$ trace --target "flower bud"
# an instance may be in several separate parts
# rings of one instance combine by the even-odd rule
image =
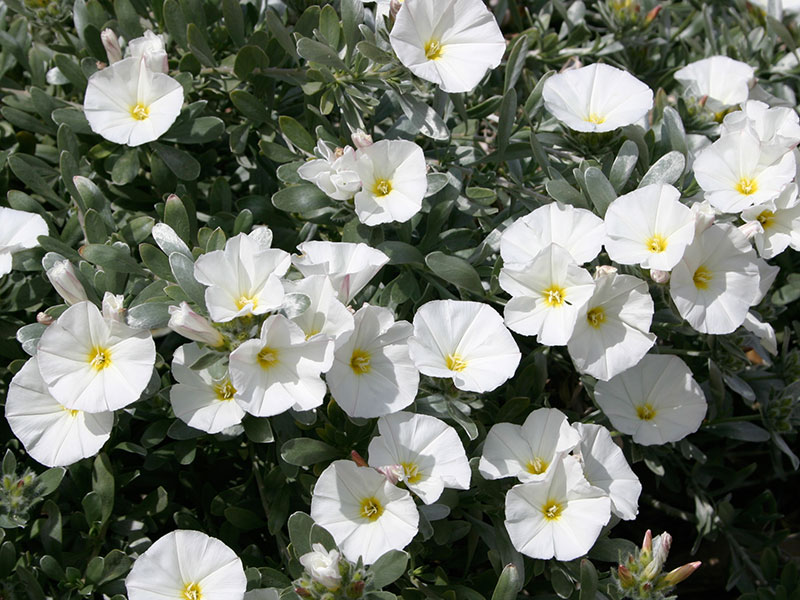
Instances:
[[[192,310],[186,302],[182,302],[179,306],[170,306],[169,309],[170,318],[168,323],[168,327],[177,333],[189,339],[207,344],[213,347],[219,347],[223,345],[225,341],[221,333],[213,327],[211,323],[205,318]]]
[[[360,467],[367,467],[368,465],[362,456],[356,451],[352,449],[351,454],[352,460]]]
[[[47,277],[57,292],[65,301],[69,305],[88,300],[87,295],[83,286],[78,278],[76,270],[70,261],[65,259],[57,262],[46,271]]]
[[[315,543],[312,547],[312,552],[307,553],[299,557],[299,561],[303,566],[313,581],[322,585],[330,591],[334,591],[338,589],[341,583],[341,575],[339,569],[340,553],[336,550],[326,551],[323,545],[319,543]]]
[[[165,48],[163,39],[149,30],[144,32],[144,36],[132,40],[128,43],[127,52],[128,56],[140,59],[144,58],[147,68],[154,72],[167,73],[168,69],[168,57]]]
[[[663,8],[663,5],[657,5],[648,12],[645,18],[645,25],[649,25],[656,18]]]
[[[123,295],[115,295],[109,292],[105,292],[102,303],[102,314],[107,319],[119,322],[123,322],[123,316],[125,309],[123,305],[124,299]]]
[[[403,467],[400,465],[388,465],[390,466],[378,467],[374,468],[380,473],[391,483],[395,485],[403,478],[405,473]]]
[[[397,14],[402,7],[402,0],[390,0],[390,15],[392,19],[396,18]]]
[[[122,52],[118,38],[112,30],[107,28],[100,33],[102,43],[106,51],[108,59],[108,63],[112,64],[122,60]]]
[[[749,240],[756,236],[758,234],[764,233],[763,227],[759,221],[753,220],[746,223],[738,227],[739,231]]]
[[[599,279],[605,276],[614,275],[618,272],[618,268],[608,265],[600,265],[595,269],[594,276],[595,280]]]
[[[42,324],[48,326],[55,322],[55,319],[51,316],[44,312],[39,312],[36,316],[37,323]]]
[[[354,145],[358,149],[362,149],[372,145],[373,141],[372,136],[368,134],[364,131],[358,128],[356,131],[351,134],[351,139]]]
[[[652,549],[652,532],[648,529],[645,534],[642,545],[641,554],[649,560]]]
[[[654,580],[661,572],[668,556],[672,539],[669,533],[665,532],[652,540],[652,560],[648,563],[643,572],[643,577],[647,580]]]
[[[633,577],[629,569],[623,565],[619,565],[618,570],[619,584],[624,588],[628,588],[633,586],[635,582]]]
[[[666,284],[670,279],[671,274],[669,271],[665,271],[654,269],[650,270],[650,276],[652,280],[656,283],[661,284]]]
[[[667,586],[674,586],[686,579],[703,564],[699,561],[686,564],[671,571],[665,575],[662,581]]]
[[[295,587],[295,593],[302,597],[311,597],[311,593],[306,589],[302,587]]]
[[[695,236],[698,236],[711,226],[715,221],[716,213],[714,209],[708,201],[696,202],[690,207],[695,217]]]

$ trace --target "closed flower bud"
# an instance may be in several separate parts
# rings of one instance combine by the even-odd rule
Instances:
[[[686,579],[703,564],[699,561],[688,563],[671,571],[665,575],[661,582],[667,586],[674,586]]]
[[[634,585],[634,579],[629,569],[623,565],[618,565],[618,574],[620,585],[624,588],[628,588]]]
[[[357,149],[362,149],[367,147],[373,144],[372,136],[368,134],[364,131],[358,128],[356,131],[352,133],[351,138],[354,145]]]
[[[670,278],[670,272],[656,269],[652,269],[650,272],[650,278],[656,283],[660,284],[664,284],[668,282]]]
[[[604,276],[614,275],[618,272],[618,268],[608,265],[599,265],[595,270],[594,275],[594,279],[596,280]]]
[[[307,553],[298,558],[300,562],[306,570],[313,581],[322,585],[330,591],[334,591],[338,589],[341,583],[341,575],[339,569],[340,553],[336,550],[326,551],[322,544],[316,543],[312,545],[312,552]]]
[[[69,305],[88,300],[85,290],[77,276],[77,272],[72,264],[69,260],[64,260],[56,263],[49,269],[46,272],[47,277],[57,292]]]
[[[189,339],[196,341],[205,343],[213,347],[218,347],[223,345],[225,340],[219,331],[214,328],[209,321],[191,309],[187,302],[183,302],[178,306],[169,306],[170,319],[168,323],[168,327],[177,333]]]
[[[764,233],[764,228],[758,220],[753,220],[746,223],[738,227],[739,231],[749,240],[755,237],[756,235]]]
[[[122,51],[120,47],[119,40],[115,33],[110,29],[106,28],[101,33],[101,40],[107,54],[109,64],[112,64],[121,60],[122,60]]]
[[[102,314],[107,319],[119,322],[124,322],[123,316],[125,309],[123,305],[124,297],[121,295],[115,295],[107,291],[104,295],[102,303]]]
[[[128,43],[127,56],[139,59],[144,58],[147,66],[151,71],[161,73],[167,73],[168,69],[168,59],[163,40],[161,37],[148,30],[143,37],[135,38]]]

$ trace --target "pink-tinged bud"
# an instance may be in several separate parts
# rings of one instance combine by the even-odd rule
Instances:
[[[362,149],[371,146],[373,142],[372,136],[368,134],[364,131],[358,128],[356,131],[352,133],[351,138],[354,145],[357,149]]]
[[[124,299],[123,295],[115,295],[109,292],[105,292],[102,303],[102,314],[107,319],[119,322],[124,322],[123,316],[126,310],[123,305]]]
[[[648,12],[645,18],[645,24],[648,25],[656,18],[663,8],[663,5],[657,5],[652,9]]]
[[[401,0],[390,0],[390,15],[392,19],[395,19],[397,15],[403,4]]]
[[[686,564],[671,571],[665,575],[662,581],[667,586],[674,586],[686,579],[700,567],[702,563],[699,561]]]
[[[672,539],[671,535],[667,532],[664,532],[652,540],[653,551],[654,555],[654,560],[661,560],[662,564],[666,561],[668,555],[671,547]]]
[[[44,312],[39,312],[36,316],[37,323],[42,324],[48,326],[55,322],[55,319],[51,316]]]
[[[629,569],[622,565],[618,565],[618,576],[620,584],[623,588],[627,588],[631,587],[636,583]]]
[[[400,465],[390,465],[388,466],[380,467],[376,467],[375,470],[382,474],[389,482],[395,485],[402,479],[405,473],[404,468]]]
[[[662,284],[666,284],[670,279],[671,274],[669,271],[665,271],[654,269],[650,270],[650,277],[655,283]]]
[[[46,271],[47,277],[57,292],[69,305],[88,300],[86,292],[77,275],[77,271],[69,260],[63,260],[57,262]]]
[[[168,323],[168,327],[177,333],[189,339],[207,344],[213,347],[219,347],[223,345],[225,341],[221,333],[213,327],[211,323],[205,318],[192,310],[186,302],[182,302],[179,306],[170,306],[169,309],[170,318]]]
[[[303,597],[310,597],[311,593],[307,589],[300,587],[296,587],[294,591],[300,596]]]
[[[369,465],[358,452],[352,449],[351,454],[352,460],[360,467],[366,467]]]
[[[101,33],[101,40],[107,54],[109,64],[113,64],[121,60],[123,56],[118,37],[116,35],[111,29],[104,29]]]
[[[763,227],[759,221],[755,220],[754,221],[750,221],[738,227],[739,230],[748,240],[753,238],[758,234],[762,234],[764,231]]]
[[[652,549],[652,532],[648,529],[645,534],[643,541],[642,548],[642,553],[650,553]]]
[[[617,268],[609,265],[599,265],[595,270],[594,275],[594,279],[597,280],[603,277],[617,274],[618,270]]]

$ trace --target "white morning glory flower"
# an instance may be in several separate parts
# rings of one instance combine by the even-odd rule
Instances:
[[[437,500],[445,487],[464,490],[469,489],[471,470],[463,446],[455,429],[433,416],[401,412],[381,417],[378,421],[379,435],[371,439],[368,450],[369,465],[376,468],[399,465],[402,469],[402,480],[410,491],[417,495],[426,504],[431,504]]]
[[[29,455],[38,462],[49,467],[70,465],[84,458],[96,455],[109,438],[114,421],[113,412],[90,413],[67,408],[52,397],[40,373],[37,358],[33,357],[26,362],[10,383],[5,405],[5,415],[14,434],[22,443]]]
[[[726,56],[713,56],[692,63],[678,70],[674,76],[677,81],[682,84],[686,91],[687,96],[698,101],[705,97],[705,106],[713,112],[717,113],[729,107],[745,102],[748,98],[750,85],[754,78],[755,71],[750,65],[730,58]]]
[[[784,152],[794,149],[800,142],[800,118],[793,108],[779,107],[770,108],[766,103],[754,100],[749,100],[742,105],[742,110],[728,113],[723,120],[720,133],[722,137],[745,128],[751,128],[762,143],[770,149],[774,148],[775,155],[774,159],[778,159]]]
[[[408,339],[412,332],[411,324],[405,321],[395,322],[392,312],[385,308],[366,304],[355,313],[354,330],[335,352],[333,364],[325,377],[332,396],[343,410],[351,417],[372,418],[399,411],[413,402],[418,389],[419,373],[409,355]]]
[[[152,71],[147,65],[147,58],[130,58],[122,60],[92,74],[89,78],[84,100],[84,112],[92,131],[114,143],[136,146],[156,140],[170,128],[179,115],[183,102],[183,89],[179,82],[166,74]]]
[[[427,169],[422,148],[413,142],[405,140],[381,140],[359,150],[356,154],[356,166],[362,185],[361,190],[355,194],[354,200],[356,213],[360,221],[369,226],[392,222],[405,222],[420,211],[423,198],[427,189]]]
[[[634,442],[643,445],[655,445],[678,441],[698,429],[706,413],[707,405],[702,389],[692,376],[691,369],[679,358],[672,355],[647,355],[637,365],[606,382],[598,381],[595,390],[595,400],[615,428],[622,432],[633,436]]]
[[[565,454],[574,449],[580,440],[580,435],[569,425],[566,415],[557,409],[549,408],[541,408],[531,412],[521,426],[509,423],[498,423],[492,426],[487,435],[479,464],[479,470],[484,479],[496,479],[508,477],[518,477],[522,482],[540,480],[544,478]]]
[[[391,31],[390,40],[392,47],[400,61],[416,76],[439,85],[444,92],[452,93],[472,91],[488,71],[500,65],[507,44],[493,15],[481,0],[405,0],[402,5]]]
[[[221,541],[199,531],[189,530],[176,530],[161,537],[136,559],[125,581],[129,600],[151,600],[169,598],[184,600],[242,600],[247,586],[247,581],[242,563],[233,550]]]
[[[790,246],[796,250],[800,250],[800,200],[797,185],[793,183],[786,187],[775,200],[745,209],[741,214],[742,219],[747,223],[755,221],[761,225],[760,230],[753,236],[753,240],[760,256],[767,259],[773,258]]]
[[[290,265],[290,255],[282,250],[267,247],[265,234],[257,230],[248,235],[242,233],[227,240],[224,250],[213,251],[196,258],[194,274],[197,281],[209,287],[205,291],[205,298],[211,318],[216,322],[226,322],[245,315],[267,313],[280,307],[284,298],[284,289],[280,278],[285,274]]]
[[[38,237],[48,234],[48,227],[41,215],[0,206],[0,277],[10,272],[12,268],[12,255],[18,251],[39,246]]]
[[[629,73],[615,67],[605,64],[598,63],[579,68],[567,70],[551,77],[545,82],[542,93],[546,109],[559,120],[574,130],[584,132],[605,132],[638,122],[646,115],[653,105],[653,93],[648,86]]]
[[[607,236],[605,246],[611,260],[621,264],[640,264],[643,268],[669,271],[680,260],[686,247],[692,242],[695,232],[695,218],[690,208],[680,202],[680,192],[671,185],[653,184],[638,189],[617,198],[608,207],[605,218]]]
[[[516,485],[506,494],[505,511],[505,525],[513,545],[521,554],[538,559],[555,559],[561,561],[569,561],[584,555],[591,549],[611,515],[610,500],[603,490],[587,483],[577,458],[569,456],[559,460],[545,479]]]
[[[323,140],[319,140],[314,153],[320,157],[305,163],[298,168],[298,175],[303,179],[313,183],[329,197],[336,200],[350,200],[361,187],[361,180],[356,169],[356,154],[353,148],[349,146],[333,149]]]
[[[325,335],[334,339],[336,347],[342,344],[349,333],[353,331],[354,325],[353,314],[337,298],[336,293],[328,278],[324,275],[312,275],[303,279],[283,282],[286,293],[298,293],[306,295],[310,299],[310,304],[307,310],[291,319],[295,323],[299,325],[308,338],[317,335]]]
[[[486,392],[497,388],[514,374],[521,358],[519,349],[499,314],[488,304],[475,302],[448,300],[435,300],[420,306],[413,319],[414,332],[409,341],[409,352],[414,363],[421,373],[434,377],[451,378],[457,388],[465,391]]]
[[[358,466],[350,460],[336,460],[322,472],[313,488],[310,511],[312,519],[331,534],[346,559],[355,562],[360,556],[366,565],[372,564],[388,550],[401,550],[408,545],[418,531],[419,515],[416,505],[408,492],[393,485],[382,475],[372,468]]]
[[[131,328],[116,320],[104,318],[97,307],[89,302],[80,302],[69,307],[44,332],[39,343],[37,357],[41,374],[54,398],[68,408],[95,413],[119,409],[136,401],[150,381],[155,361],[155,345],[149,331]]]

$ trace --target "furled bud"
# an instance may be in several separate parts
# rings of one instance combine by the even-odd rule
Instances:
[[[115,295],[109,292],[105,292],[102,303],[102,314],[107,319],[119,322],[124,322],[123,316],[125,309],[123,305],[124,299],[123,295]]]
[[[695,236],[698,236],[715,223],[716,213],[714,209],[708,201],[703,201],[692,204],[691,209],[695,217]]]
[[[390,466],[378,467],[374,468],[385,477],[391,484],[395,485],[404,477],[405,471],[401,465],[388,465]]]
[[[645,25],[649,25],[656,18],[663,8],[663,5],[657,5],[648,12],[645,18]]]
[[[167,73],[168,69],[168,57],[165,48],[163,39],[148,29],[143,36],[130,41],[126,50],[127,56],[140,59],[144,58],[147,68],[154,72]]]
[[[656,283],[661,284],[666,284],[670,279],[671,273],[668,271],[653,269],[650,272],[650,276],[652,280]]]
[[[623,565],[618,565],[618,576],[620,585],[624,588],[628,588],[634,585],[635,581],[629,569]]]
[[[700,567],[702,563],[699,561],[688,563],[671,571],[665,575],[662,581],[667,586],[674,586],[688,578],[690,575]]]
[[[757,235],[763,233],[764,231],[763,227],[759,221],[755,220],[745,223],[737,228],[747,239],[751,239]]]
[[[57,262],[46,271],[47,277],[59,295],[64,299],[66,303],[71,305],[79,302],[89,300],[83,286],[78,278],[76,270],[70,261],[65,259]]]
[[[312,547],[312,552],[307,553],[299,557],[299,561],[313,581],[322,585],[330,591],[336,591],[339,587],[341,583],[341,577],[339,566],[340,554],[336,549],[327,551],[321,543],[315,543]]]
[[[113,31],[107,28],[100,33],[102,43],[106,51],[108,59],[108,63],[112,64],[122,60],[122,51],[120,46],[119,39]]]
[[[642,545],[641,552],[642,556],[649,560],[652,550],[652,532],[648,529],[645,534]]]
[[[364,131],[358,128],[356,131],[352,133],[351,138],[354,145],[357,149],[362,149],[371,146],[373,142],[372,136],[368,134]]]
[[[396,18],[397,14],[402,7],[402,0],[390,0],[390,15],[392,19]]]
[[[178,306],[170,306],[169,309],[170,318],[168,323],[168,327],[177,333],[189,339],[207,344],[213,347],[219,347],[223,345],[225,341],[221,333],[213,327],[208,320],[191,309],[185,301]]]
[[[654,580],[661,572],[668,556],[672,540],[671,535],[665,532],[652,539],[652,558],[643,571],[643,575],[646,580]]]
[[[351,454],[352,460],[360,467],[366,467],[369,465],[364,458],[356,451],[352,449]]]
[[[605,276],[614,275],[618,272],[618,268],[608,265],[599,265],[595,270],[594,275],[594,279],[597,280]]]

